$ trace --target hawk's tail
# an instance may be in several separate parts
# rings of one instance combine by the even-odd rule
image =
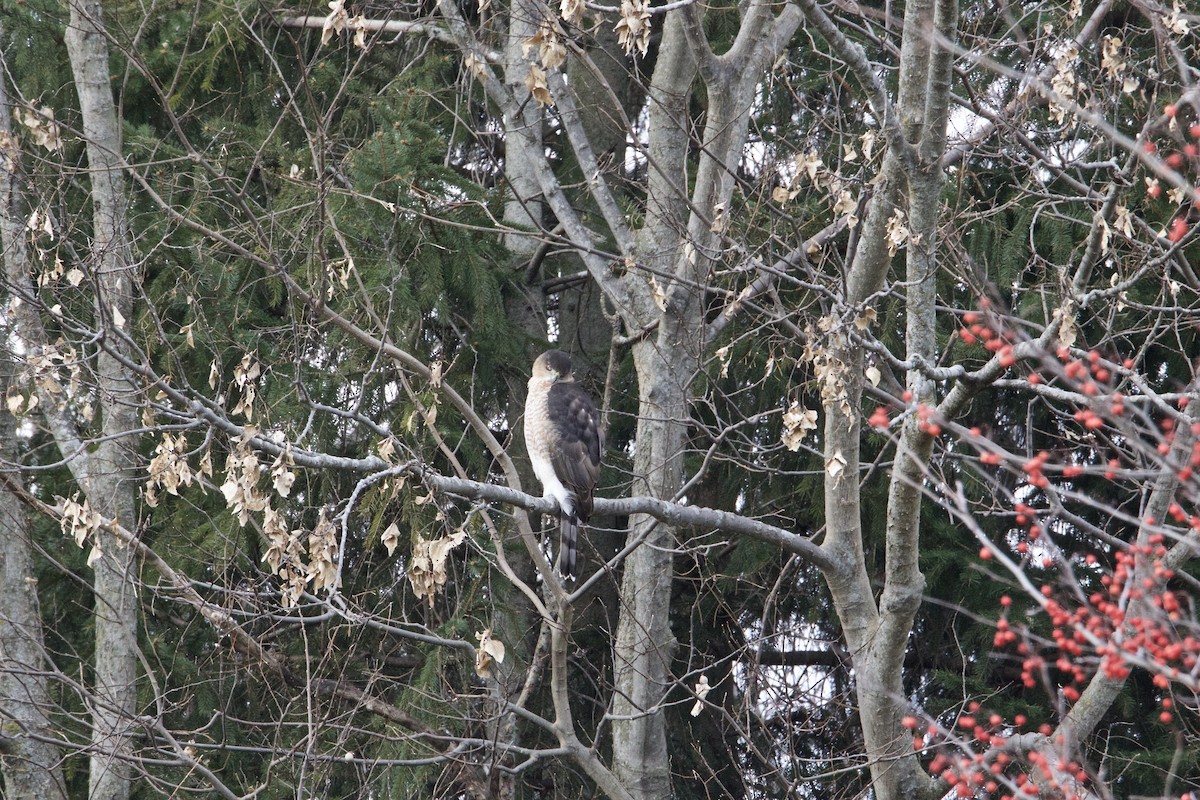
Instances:
[[[560,546],[558,562],[558,568],[560,575],[567,579],[573,579],[577,577],[576,569],[577,563],[579,525],[577,520],[563,513],[561,518],[560,533]]]

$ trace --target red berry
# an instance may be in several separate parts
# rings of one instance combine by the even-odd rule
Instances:
[[[1186,235],[1188,228],[1187,222],[1184,217],[1180,216],[1175,218],[1172,223],[1171,228],[1168,234],[1168,239],[1173,243],[1177,243]]]

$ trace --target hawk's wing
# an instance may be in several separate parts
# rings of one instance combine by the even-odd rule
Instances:
[[[552,453],[551,462],[556,474],[561,482],[576,495],[576,516],[583,522],[591,516],[595,486],[599,476],[601,454],[603,450],[603,437],[599,412],[588,394],[574,382],[559,382],[551,386],[548,397],[548,414],[557,432],[558,444]]]

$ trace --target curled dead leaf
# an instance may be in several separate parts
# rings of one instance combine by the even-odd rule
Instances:
[[[55,122],[53,109],[43,105],[40,109],[34,110],[17,109],[16,116],[29,131],[35,143],[51,152],[61,151],[62,145],[59,125]]]
[[[547,70],[551,70],[560,67],[566,60],[567,52],[562,40],[557,24],[547,20],[543,20],[536,33],[522,43],[523,54],[528,55],[531,50],[536,49],[538,53],[538,58],[543,68]]]
[[[492,677],[492,665],[503,663],[505,656],[505,645],[499,639],[493,638],[491,627],[483,631],[476,633],[479,645],[476,651],[476,673],[482,677],[487,678]]]
[[[793,452],[798,450],[809,431],[817,429],[818,413],[814,410],[808,409],[797,401],[793,401],[783,415],[783,430],[781,436],[781,440],[786,447]]]
[[[649,284],[653,300],[660,311],[665,311],[667,303],[665,292],[652,274],[649,278]]]
[[[438,592],[448,579],[446,561],[450,552],[467,537],[465,530],[459,529],[453,534],[432,540],[419,536],[414,545],[408,572],[408,576],[415,595],[419,598],[424,598],[431,607]]]
[[[381,537],[381,542],[387,550],[389,556],[393,555],[399,543],[399,529],[395,522],[392,522],[383,533]]]
[[[826,460],[825,467],[827,474],[836,480],[843,474],[848,464],[840,449]]]
[[[334,33],[339,33],[347,29],[350,23],[350,17],[344,6],[344,0],[333,0],[327,4],[331,13],[325,18],[322,28],[320,43],[323,47],[328,44]]]
[[[886,241],[888,249],[889,257],[895,256],[899,249],[905,246],[910,241],[910,232],[907,226],[905,212],[897,207],[886,225]]]
[[[622,0],[619,12],[621,17],[614,29],[618,35],[618,42],[625,50],[626,54],[632,54],[635,49],[642,55],[647,54],[651,30],[649,4],[644,0]]]
[[[525,79],[525,84],[534,100],[543,106],[553,106],[553,99],[547,84],[547,77],[545,71],[535,64],[531,64],[530,69]]]
[[[573,27],[579,27],[582,22],[586,6],[584,0],[561,0],[560,5],[560,15],[567,23]]]
[[[485,81],[489,76],[489,69],[487,63],[484,59],[473,53],[468,53],[464,60],[464,65],[471,76],[480,81]]]
[[[691,716],[696,717],[703,711],[704,705],[703,701],[711,690],[711,686],[706,675],[701,675],[694,688],[694,691],[697,696],[697,700],[690,712]]]
[[[366,21],[364,16],[360,15],[349,21],[349,25],[355,32],[353,38],[353,43],[355,47],[366,50],[367,46],[366,36],[367,32]]]

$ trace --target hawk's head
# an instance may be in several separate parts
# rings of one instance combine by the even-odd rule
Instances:
[[[535,360],[532,370],[532,377],[538,380],[557,381],[564,382],[573,381],[571,359],[568,354],[560,350],[551,350],[542,354]]]

